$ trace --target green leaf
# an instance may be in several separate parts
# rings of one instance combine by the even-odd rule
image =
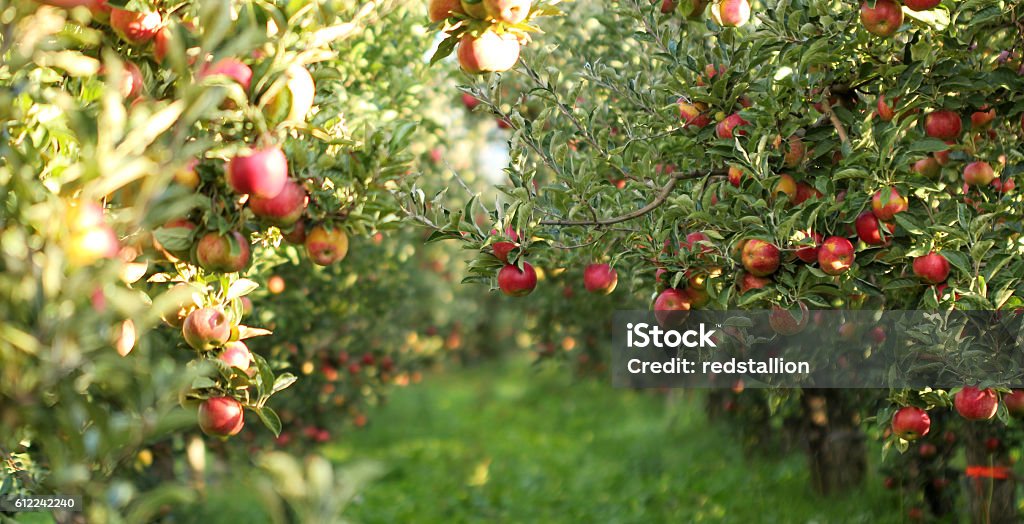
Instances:
[[[280,435],[282,428],[281,420],[274,410],[268,407],[264,406],[265,407],[254,409],[266,427],[274,433],[275,437]]]

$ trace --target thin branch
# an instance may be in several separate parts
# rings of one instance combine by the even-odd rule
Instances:
[[[627,214],[609,218],[592,220],[567,220],[557,219],[541,220],[540,225],[565,226],[604,226],[617,224],[641,217],[653,211],[665,202],[679,181],[714,176],[722,176],[721,171],[708,173],[700,172],[682,173],[674,175],[668,181],[660,190],[655,199],[643,207]]]
[[[849,137],[842,123],[832,109],[832,105],[829,99],[831,94],[829,88],[826,88],[823,93],[824,97],[823,105],[827,116],[836,130],[842,143],[845,144],[849,144]]]

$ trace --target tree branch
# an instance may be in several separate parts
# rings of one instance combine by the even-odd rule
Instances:
[[[655,199],[643,207],[632,212],[614,217],[591,220],[570,220],[556,219],[542,220],[539,225],[564,226],[606,226],[621,223],[641,217],[653,211],[664,203],[680,180],[689,180],[704,177],[723,176],[722,172],[714,171],[709,173],[697,172],[675,174],[670,179],[659,191]]]
[[[829,99],[831,98],[830,88],[826,88],[823,93],[824,97],[823,105],[827,116],[836,130],[842,143],[846,145],[849,141],[848,135],[842,123],[832,109],[832,105]]]

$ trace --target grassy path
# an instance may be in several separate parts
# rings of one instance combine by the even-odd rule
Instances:
[[[803,457],[796,455],[779,460],[746,458],[728,428],[705,423],[700,396],[691,395],[675,406],[675,420],[670,424],[662,396],[612,389],[605,380],[572,381],[564,370],[534,370],[517,361],[431,376],[424,384],[396,392],[387,407],[377,412],[369,427],[324,450],[334,460],[375,459],[387,465],[389,474],[366,488],[358,502],[346,511],[349,517],[362,522],[693,522],[784,523],[877,522],[899,521],[896,498],[873,483],[868,488],[845,497],[823,500],[810,493]]]

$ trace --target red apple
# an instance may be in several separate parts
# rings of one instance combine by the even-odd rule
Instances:
[[[532,0],[484,0],[483,2],[488,18],[498,22],[502,22],[508,24],[517,24],[525,20],[529,14],[531,9]]]
[[[838,275],[843,273],[850,269],[855,259],[854,245],[844,237],[833,236],[826,239],[823,243],[819,251],[818,262],[823,272],[830,275]]]
[[[606,295],[614,291],[617,284],[618,278],[617,272],[608,264],[589,264],[584,271],[584,285],[588,292]]]
[[[200,80],[213,76],[222,75],[231,79],[241,85],[246,92],[250,89],[253,73],[250,67],[237,59],[229,57],[222,59],[215,63],[204,63],[197,74],[197,79]]]
[[[489,72],[503,72],[512,69],[518,61],[520,52],[520,45],[518,39],[510,33],[499,35],[491,31],[487,31],[476,38],[467,33],[460,41],[457,54],[460,65],[467,73],[478,74]]]
[[[963,179],[968,186],[986,186],[992,183],[995,178],[995,174],[992,168],[987,162],[981,161],[976,161],[965,166],[963,173]]]
[[[347,255],[349,244],[348,238],[345,232],[339,228],[328,230],[324,225],[317,225],[308,232],[305,239],[305,245],[308,257],[317,265],[326,266],[342,261]]]
[[[250,245],[247,239],[240,233],[236,231],[232,231],[225,235],[221,235],[215,232],[208,233],[201,237],[196,246],[196,261],[205,270],[212,273],[232,273],[242,271],[248,267],[250,260]]]
[[[743,171],[739,168],[731,165],[728,169],[728,180],[730,184],[737,188],[739,188],[741,184],[743,176]]]
[[[867,31],[881,37],[888,37],[894,34],[903,23],[903,13],[899,4],[893,0],[877,0],[872,9],[866,1],[861,4],[860,17],[862,23]]]
[[[286,227],[296,223],[306,209],[308,197],[304,188],[293,180],[287,179],[284,188],[274,198],[264,198],[253,196],[249,201],[249,206],[256,216],[262,218],[275,225]]]
[[[243,372],[248,371],[253,358],[251,353],[247,346],[242,341],[235,341],[226,343],[223,350],[217,358],[230,367],[240,368]]]
[[[869,245],[876,246],[884,245],[888,243],[888,239],[883,239],[881,225],[882,224],[873,213],[869,211],[865,211],[857,219],[855,223],[855,228],[859,239]],[[895,224],[886,223],[886,227],[892,234],[895,230]]]
[[[821,192],[806,182],[801,181],[796,184],[796,191],[795,195],[792,199],[792,203],[795,205],[799,205],[808,200],[813,198],[818,199],[824,196]]]
[[[813,241],[813,245],[803,245],[795,250],[795,254],[800,260],[806,263],[811,264],[817,261],[818,253],[823,237],[821,234],[812,231],[806,232],[798,232],[799,240],[812,239]]]
[[[794,178],[788,174],[781,174],[773,190],[773,196],[778,197],[780,193],[785,194],[791,203],[797,198],[798,190],[798,185]]]
[[[460,0],[430,0],[428,8],[428,17],[431,22],[437,22],[458,14],[466,14],[461,5]]]
[[[931,423],[930,418],[926,411],[920,408],[913,406],[907,406],[898,410],[893,417],[891,425],[893,433],[898,437],[907,440],[915,440],[928,434]]]
[[[954,406],[958,413],[965,419],[975,421],[993,419],[998,407],[998,400],[995,391],[989,388],[981,390],[974,386],[966,386],[954,396]]]
[[[193,310],[186,318],[182,326],[182,335],[188,345],[199,351],[208,351],[216,347],[222,346],[231,336],[231,325],[226,315],[219,309],[211,307],[206,307]]]
[[[286,241],[294,245],[304,245],[306,238],[306,226],[305,222],[300,220],[295,223],[292,228],[286,231],[282,231],[282,238]]]
[[[205,400],[200,405],[198,411],[198,420],[201,430],[208,435],[222,438],[238,434],[244,426],[244,410],[242,404],[234,398],[228,397],[214,397]]]
[[[711,17],[717,24],[723,27],[740,27],[744,25],[749,21],[751,8],[748,0],[717,0],[711,6]]]
[[[496,242],[492,247],[495,257],[507,265],[509,262],[508,257],[511,251],[515,249],[518,245],[512,242],[503,241],[499,242]]]
[[[162,20],[161,15],[156,12],[137,12],[114,8],[110,12],[110,25],[124,40],[134,45],[139,45],[147,43],[155,37],[161,26]]]
[[[925,117],[924,124],[925,132],[928,136],[940,139],[945,141],[957,139],[961,135],[962,125],[961,118],[957,113],[947,110],[937,110],[930,113]]]
[[[738,128],[750,124],[738,113],[730,114],[717,124],[716,129],[716,134],[719,139],[732,139],[736,136],[742,136],[746,134],[746,131]]]
[[[655,299],[653,306],[658,323],[663,326],[673,326],[681,324],[688,316],[688,312],[691,308],[691,304],[689,296],[682,290],[670,288],[662,291]]]
[[[940,4],[942,0],[904,0],[904,5],[908,8],[915,11],[921,11],[928,10],[932,9]]]
[[[682,0],[683,4],[683,16],[689,19],[696,19],[702,16],[710,0]],[[665,0],[662,7],[662,12],[666,14],[666,6],[669,2],[669,0]],[[670,11],[675,9],[676,0],[671,0],[672,5]]]
[[[743,246],[741,258],[744,268],[751,274],[758,277],[764,277],[772,274],[777,271],[780,265],[781,261],[780,253],[777,247],[770,243],[757,239],[749,239]]]
[[[951,269],[948,260],[942,255],[936,252],[931,252],[929,254],[915,258],[912,264],[913,273],[919,278],[930,284],[936,285],[942,283],[948,278]]]
[[[462,102],[467,110],[472,111],[480,105],[481,101],[474,96],[468,93],[462,93],[461,98]]]
[[[514,265],[506,265],[499,271],[497,279],[499,287],[504,294],[514,297],[522,297],[530,294],[535,289],[537,282],[537,275],[535,270],[529,263],[523,262],[523,268],[521,269]]]
[[[685,122],[684,127],[694,126],[698,128],[702,128],[706,126],[711,122],[711,118],[707,113],[707,106],[699,102],[691,103],[687,102],[685,98],[680,98],[677,103],[681,120]]]
[[[284,188],[288,180],[288,162],[283,150],[277,145],[264,148],[244,151],[230,160],[227,167],[228,183],[235,192],[242,194],[249,194],[255,197],[270,199],[278,196]]]
[[[893,219],[895,215],[908,209],[908,202],[894,186],[887,191],[881,189],[875,193],[872,200],[872,210],[874,214],[879,220],[888,221]]]
[[[976,130],[988,128],[996,116],[996,110],[993,108],[989,109],[984,108],[971,114],[971,127]]]
[[[314,80],[308,70],[300,64],[291,64],[284,72],[285,83],[282,89],[266,102],[267,113],[278,121],[302,123],[306,121],[307,114],[311,111],[314,103],[316,89]]]
[[[912,171],[925,177],[931,179],[937,179],[941,172],[941,166],[937,160],[933,157],[929,156],[915,162],[912,167]]]
[[[797,312],[783,308],[777,305],[773,305],[769,317],[769,323],[774,332],[780,335],[789,336],[797,334],[803,331],[807,325],[810,317],[807,307],[803,302],[797,302],[799,311]]]
[[[997,192],[1004,193],[1008,193],[1014,190],[1015,186],[1015,180],[1012,178],[1008,178],[1004,180],[996,178],[992,181],[991,185]]]
[[[750,273],[744,272],[739,280],[739,285],[741,294],[747,293],[749,291],[757,289],[762,289],[772,282],[770,279],[756,276]]]
[[[1015,389],[1008,393],[1003,395],[1003,402],[1011,416],[1018,418],[1024,417],[1024,390]]]
[[[886,102],[884,94],[880,94],[877,100],[877,113],[882,121],[889,122],[895,117],[895,110]]]
[[[800,165],[804,159],[807,153],[805,144],[799,136],[794,135],[789,137],[786,143],[786,149],[784,157],[784,165],[790,168],[794,168]]]

